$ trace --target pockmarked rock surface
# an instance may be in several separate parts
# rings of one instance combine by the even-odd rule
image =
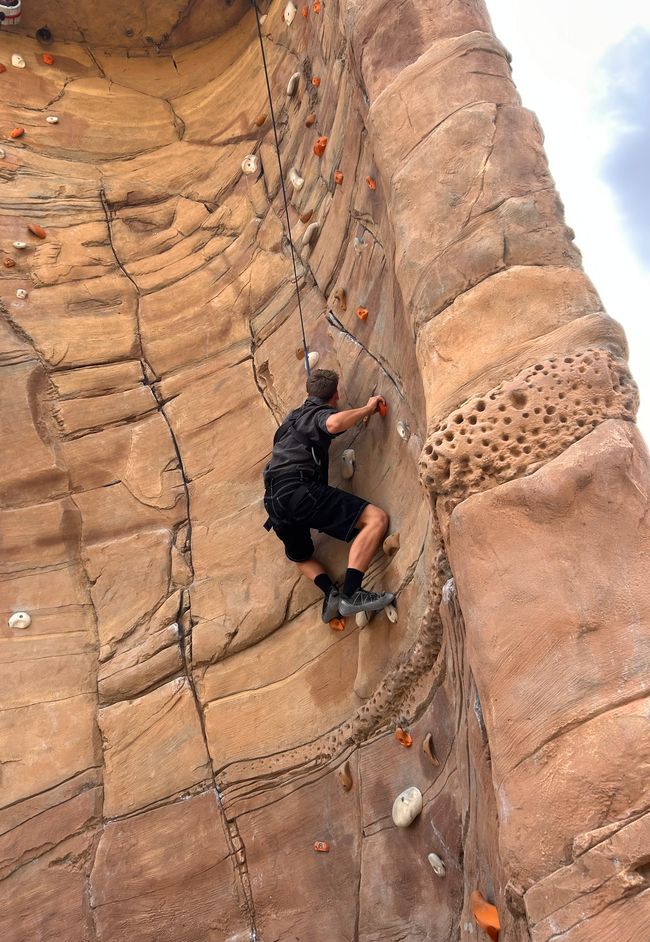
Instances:
[[[308,347],[341,376],[342,406],[384,395],[389,415],[342,435],[332,447],[331,481],[388,509],[400,548],[373,561],[367,583],[396,591],[399,615],[333,632],[321,622],[318,593],[285,559],[277,540],[263,530],[262,473],[278,423],[303,398],[304,372],[292,257],[255,15],[249,0],[107,4],[24,0],[20,26],[0,29],[0,182],[2,448],[0,497],[0,938],[12,942],[464,942],[488,937],[473,918],[473,892],[498,909],[501,942],[641,942],[650,924],[648,686],[650,647],[649,457],[634,424],[638,400],[622,328],[606,314],[583,266],[544,155],[541,129],[520,101],[507,52],[494,35],[483,0],[322,0],[313,4],[258,0]],[[421,795],[421,810],[406,828],[394,825],[392,805],[406,791]],[[338,579],[346,566],[345,548],[318,537],[318,554]],[[16,611],[30,615],[29,627],[9,627]]]

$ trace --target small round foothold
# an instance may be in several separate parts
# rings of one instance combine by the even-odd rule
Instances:
[[[314,369],[317,365],[319,361],[320,357],[319,353],[316,351],[311,351],[308,355],[308,361],[310,369]]]
[[[295,72],[290,78],[287,87],[287,96],[292,97],[297,91],[300,79],[300,72]]]
[[[337,769],[336,775],[345,791],[350,791],[353,785],[353,781],[351,773],[349,761],[347,760]]]
[[[396,426],[398,435],[407,442],[410,437],[411,432],[409,426],[401,420],[398,421]]]
[[[319,87],[321,83],[321,81],[320,77],[316,76],[314,76],[311,81],[312,86],[315,87]]]
[[[25,134],[25,129],[22,127],[15,127],[10,133],[10,137],[13,139],[17,139],[21,137]]]
[[[313,215],[313,208],[300,215],[300,222],[304,224],[308,224]]]
[[[302,242],[302,246],[304,247],[311,244],[316,237],[320,229],[320,223],[314,222],[309,224],[304,233]]]
[[[291,26],[297,12],[297,8],[293,2],[289,0],[285,7],[283,15],[284,21],[287,26]]]
[[[334,181],[336,185],[342,185],[344,179],[344,175],[342,171],[338,170],[336,170],[334,174]]]
[[[16,262],[12,257],[8,256],[6,256],[3,260],[3,264],[5,268],[11,268],[15,267],[16,263]]]
[[[356,310],[356,315],[360,320],[365,321],[368,317],[369,312],[367,308],[363,307],[358,307]]]
[[[410,748],[413,744],[413,739],[409,732],[401,727],[397,727],[395,731],[395,738],[400,744],[406,748]]]
[[[408,788],[398,795],[392,807],[392,816],[394,824],[399,827],[407,827],[418,817],[422,810],[423,804],[422,794],[417,787],[413,786]]]
[[[19,250],[23,250],[27,247],[27,243],[20,241],[14,241],[13,243],[13,247]]]
[[[394,624],[398,622],[398,613],[396,607],[393,605],[388,605],[385,609],[386,615],[389,621]]]
[[[328,138],[324,136],[320,136],[317,140],[313,147],[313,153],[318,157],[322,156],[326,148],[328,142]]]
[[[41,58],[43,63],[46,65],[51,66],[54,64],[54,57],[49,53],[44,53]]]
[[[288,175],[288,179],[291,184],[295,190],[301,190],[304,185],[304,180],[299,173],[295,168],[291,168]]]
[[[383,550],[384,554],[390,557],[394,556],[400,548],[400,537],[399,533],[392,533],[383,541]]]
[[[245,157],[242,162],[242,172],[246,175],[250,175],[257,174],[259,167],[258,155],[252,154]]]
[[[260,113],[255,119],[254,124],[258,127],[262,127],[267,119],[267,113]]]
[[[369,176],[366,178],[366,182],[368,187],[371,191],[375,191],[377,189],[377,185],[376,181],[373,177]]]
[[[24,59],[21,55],[17,54],[13,54],[11,58],[11,62],[12,66],[16,68],[23,69],[26,67],[26,63]]]
[[[422,746],[423,751],[434,767],[438,767],[440,764],[435,752],[435,750],[431,733],[427,733],[423,741]]]
[[[307,127],[311,127],[316,123],[317,117],[315,113],[310,113],[305,120],[305,126]]]
[[[16,293],[16,297],[21,300],[25,300],[28,296],[28,292],[24,289],[17,289]]]
[[[41,239],[45,239],[47,235],[46,230],[37,224],[30,224],[28,227],[29,232]]]
[[[348,480],[353,477],[355,470],[355,453],[353,449],[346,449],[342,452],[341,459],[341,471],[343,479]]]
[[[368,613],[364,611],[355,614],[355,620],[357,627],[362,628],[366,627],[370,623],[370,618]]]
[[[446,874],[446,869],[444,863],[438,855],[434,853],[430,853],[427,858],[430,864],[437,876],[443,878]]]
[[[330,849],[329,843],[325,841],[315,841],[313,846],[315,851],[321,853],[328,853]]]
[[[30,615],[26,612],[13,612],[8,621],[9,628],[25,629],[29,628],[32,620]]]
[[[58,124],[59,122],[59,117],[57,116],[52,115],[46,117],[46,122],[50,124]]]
[[[332,630],[340,632],[345,630],[345,618],[335,618],[329,621],[329,625]]]

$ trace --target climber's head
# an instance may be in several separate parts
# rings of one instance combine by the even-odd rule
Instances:
[[[334,406],[338,403],[338,386],[339,378],[337,373],[330,370],[318,369],[312,371],[306,382],[307,393],[311,396],[313,396],[325,401]]]

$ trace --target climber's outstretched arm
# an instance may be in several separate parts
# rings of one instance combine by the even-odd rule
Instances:
[[[327,418],[326,423],[327,430],[332,434],[338,434],[347,430],[359,422],[370,416],[378,410],[379,404],[385,402],[382,396],[374,396],[370,398],[365,406],[355,409],[345,410],[334,413]]]

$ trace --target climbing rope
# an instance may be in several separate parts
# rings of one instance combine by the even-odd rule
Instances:
[[[280,153],[280,149],[267,63],[261,28],[259,7],[256,0],[250,0],[255,10],[258,34],[270,110],[283,199],[288,236],[292,259],[297,301],[299,313],[306,372],[310,377],[309,353],[306,338],[296,261],[296,255],[293,242],[286,191]]]

